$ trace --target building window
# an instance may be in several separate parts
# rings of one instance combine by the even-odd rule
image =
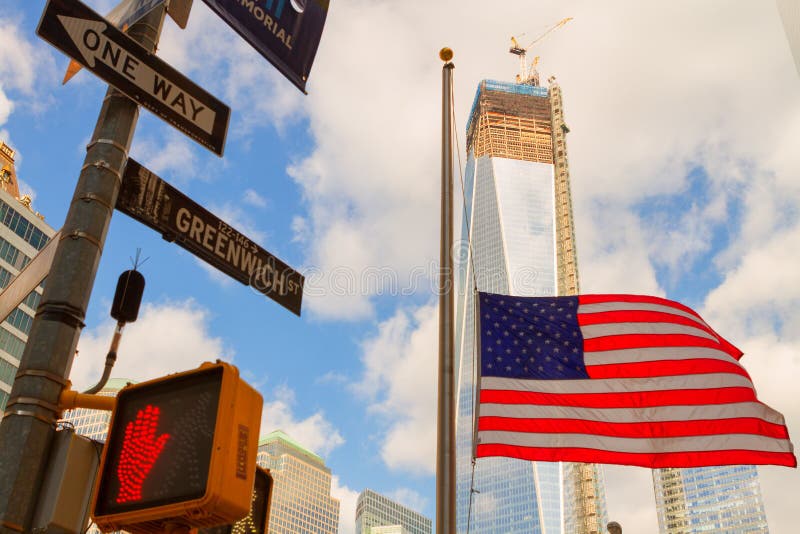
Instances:
[[[31,309],[35,311],[38,306],[41,299],[41,295],[35,290],[34,290],[21,302]]]
[[[9,271],[2,267],[0,267],[0,288],[5,288],[10,282],[13,276]]]
[[[0,258],[6,261],[10,265],[19,270],[25,267],[30,262],[30,258],[19,250],[6,240],[0,237]]]
[[[12,356],[18,359],[21,359],[25,344],[22,340],[4,328],[0,327],[0,348]]]
[[[22,238],[32,245],[35,249],[40,250],[48,243],[49,237],[4,201],[0,200],[0,221]]]
[[[0,379],[4,382],[9,385],[13,385],[15,375],[17,371],[17,367],[4,359],[0,358]]]
[[[29,315],[18,308],[16,308],[8,317],[6,321],[13,326],[27,335],[30,333],[30,329],[32,325],[33,318]]]

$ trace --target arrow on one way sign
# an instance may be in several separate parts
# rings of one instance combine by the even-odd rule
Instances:
[[[64,16],[58,16],[89,68],[95,68],[96,61],[99,61],[131,80],[137,87],[157,97],[163,103],[207,133],[211,135],[217,113],[202,104],[189,93],[179,88],[151,68],[141,62],[124,48],[108,38],[103,32],[110,26],[105,23]]]
[[[37,30],[40,36],[82,64],[98,76],[215,153],[222,156],[230,113],[230,108],[137,43],[86,6],[77,0],[49,0]]]
[[[153,9],[164,3],[166,0],[122,0],[116,7],[105,16],[107,21],[124,32],[132,25],[149,13]],[[167,6],[167,12],[180,28],[185,29],[187,24],[193,0],[170,0]],[[69,64],[62,83],[65,84],[82,69],[82,65],[73,59]]]

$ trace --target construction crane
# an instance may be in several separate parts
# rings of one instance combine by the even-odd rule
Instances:
[[[536,69],[536,65],[538,64],[539,56],[535,57],[528,67],[526,55],[528,50],[535,44],[540,41],[549,34],[573,19],[572,17],[567,17],[550,27],[543,33],[532,41],[527,47],[521,47],[515,37],[511,36],[512,45],[509,52],[520,57],[520,73],[517,77],[517,83],[526,83],[536,85],[539,83],[538,76]]]

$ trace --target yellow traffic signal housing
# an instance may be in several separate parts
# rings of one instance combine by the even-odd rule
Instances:
[[[195,530],[190,534],[264,534],[268,532],[269,517],[273,487],[273,481],[269,470],[257,467],[255,482],[250,513],[245,517],[234,524]]]
[[[204,527],[233,523],[246,516],[250,510],[256,467],[257,446],[263,402],[261,395],[241,379],[236,367],[219,362],[215,364],[205,363],[196,369],[129,386],[119,392],[100,466],[92,507],[92,518],[103,531],[124,530],[133,533],[161,533],[167,526]]]

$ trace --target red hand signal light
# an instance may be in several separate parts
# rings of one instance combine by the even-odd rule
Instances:
[[[120,483],[119,491],[116,502],[120,504],[128,502],[142,500],[142,486],[169,439],[170,434],[163,434],[156,438],[160,409],[149,404],[143,410],[139,410],[135,420],[130,422],[126,425],[118,469],[118,476]]]

